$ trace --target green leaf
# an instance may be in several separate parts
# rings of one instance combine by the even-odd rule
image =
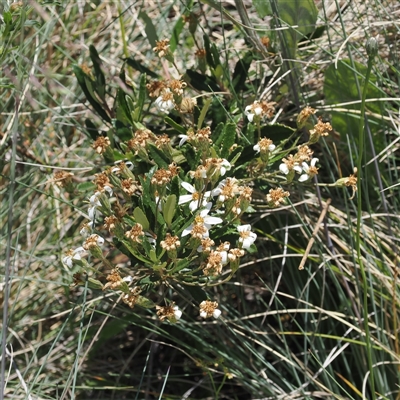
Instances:
[[[199,73],[193,70],[188,69],[185,74],[184,80],[192,85],[196,90],[208,92],[215,92],[221,90],[215,78],[205,75]]]
[[[219,147],[222,142],[223,138],[223,131],[225,127],[225,124],[222,122],[220,122],[213,131],[211,136],[214,144],[214,146]]]
[[[131,67],[143,74],[145,74],[152,77],[152,78],[156,78],[159,76],[158,75],[148,68],[140,63],[140,62],[132,58],[124,58],[123,61],[124,61]]]
[[[180,261],[179,259],[174,267],[171,271],[168,272],[172,273],[176,273],[185,268],[193,261],[190,259],[181,259]]]
[[[136,221],[137,222],[142,225],[144,231],[148,231],[150,226],[149,223],[149,222],[145,214],[142,210],[141,208],[137,207],[134,210],[133,214]]]
[[[159,168],[167,168],[170,162],[170,161],[163,152],[154,145],[150,143],[148,145],[148,152],[151,157],[155,162]]]
[[[241,155],[242,151],[243,151],[243,147],[241,146],[237,146],[229,155],[227,159],[230,163],[231,165],[235,165],[237,161]]]
[[[172,178],[171,184],[171,188],[170,193],[176,196],[176,198],[179,198],[180,190],[180,182],[178,177],[176,176]]]
[[[182,147],[182,152],[184,155],[188,163],[191,170],[195,171],[198,165],[197,162],[197,153],[196,153],[191,145],[187,145]]]
[[[90,136],[92,140],[96,140],[99,135],[100,137],[100,134],[98,130],[95,125],[94,125],[90,119],[85,119],[85,123],[87,132],[89,136]]]
[[[139,18],[141,18],[145,24],[145,29],[146,35],[149,41],[151,46],[154,47],[156,46],[156,41],[158,41],[158,37],[153,23],[151,18],[143,11],[142,10],[139,14]]]
[[[201,129],[203,123],[208,110],[212,101],[212,98],[209,98],[204,101],[204,104],[197,122],[197,128],[198,130]]]
[[[80,192],[90,192],[96,189],[96,185],[95,185],[91,182],[83,182],[77,185],[77,190]]]
[[[115,106],[114,107],[116,111],[116,116],[118,120],[124,124],[132,124],[133,122],[131,115],[132,110],[128,104],[127,99],[128,96],[125,93],[120,87],[117,91],[116,102]]]
[[[224,130],[223,137],[223,143],[221,153],[221,157],[223,158],[227,158],[229,154],[229,151],[232,146],[235,142],[236,138],[236,124],[232,123],[227,123]]]
[[[206,52],[206,56],[207,64],[208,64],[210,68],[214,69],[216,66],[216,65],[213,58],[211,50],[211,45],[209,37],[207,34],[204,34],[203,37],[204,44],[204,48]]]
[[[234,72],[232,78],[232,82],[235,92],[245,89],[245,83],[248,75],[248,71],[253,60],[253,51],[249,51],[238,61],[235,67]]]
[[[173,194],[168,196],[166,201],[164,205],[163,206],[163,211],[164,219],[167,225],[168,226],[172,225],[171,224],[176,211],[177,203],[177,197]]]
[[[277,16],[281,21],[281,25],[289,28],[282,31],[286,46],[288,50],[288,56],[291,58],[295,58],[297,47],[297,43],[303,38],[314,31],[318,15],[318,11],[313,0],[276,0],[277,11],[278,9]]]
[[[272,15],[272,12],[270,2],[265,0],[253,0],[253,4],[259,17],[262,18],[263,18],[268,15]]]
[[[170,41],[170,48],[171,52],[174,52],[179,42],[179,37],[183,29],[185,23],[182,17],[180,17],[176,23],[173,29],[172,34]]]
[[[360,97],[355,79],[355,75],[357,75],[360,87],[364,87],[364,78],[368,67],[354,61],[355,70],[354,71],[349,60],[338,61],[337,68],[333,64],[329,66],[325,73],[324,89],[323,89],[327,105],[334,105],[340,103],[352,102],[359,101],[355,104],[351,104],[340,107],[348,108],[349,112],[338,112],[332,109],[332,124],[336,130],[340,133],[342,140],[346,140],[348,135],[356,141],[358,140],[358,135],[360,112],[361,108]],[[386,97],[385,93],[376,87],[377,77],[371,72],[369,83],[367,87],[366,99],[381,98]],[[375,102],[367,101],[366,105],[367,111],[380,115],[384,112],[382,105],[384,102]],[[368,117],[370,124],[371,132],[376,134],[382,128],[380,118]],[[380,138],[375,141],[378,153],[383,149],[384,143]],[[357,112],[350,112],[353,110]]]
[[[74,73],[77,78],[78,82],[82,89],[87,99],[99,116],[105,121],[109,123],[112,121],[108,114],[103,108],[94,96],[92,84],[89,78],[78,65],[73,65],[73,69]],[[90,87],[86,86],[90,84]]]
[[[169,125],[175,129],[181,134],[186,134],[186,129],[182,126],[180,125],[172,119],[170,117],[166,116],[164,119],[165,122]]]
[[[133,121],[141,121],[142,119],[142,113],[146,97],[146,74],[142,74],[140,79],[139,94],[139,95],[136,108],[133,117]]]
[[[93,45],[89,45],[90,57],[92,61],[96,83],[96,87],[95,88],[101,99],[105,100],[105,90],[106,92],[105,83],[106,85],[104,73],[101,68],[101,61],[98,53],[96,49]]]

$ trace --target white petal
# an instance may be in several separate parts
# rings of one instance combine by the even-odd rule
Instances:
[[[262,111],[262,108],[261,107],[257,107],[254,109],[254,113],[258,116],[261,115]]]
[[[97,245],[101,246],[102,245],[104,244],[104,238],[103,238],[100,236],[98,236],[97,241]]]
[[[82,255],[83,254],[87,251],[81,246],[81,247],[76,248],[73,253],[74,253],[73,257],[71,258],[76,259],[80,260]]]
[[[184,188],[190,193],[195,193],[196,191],[195,187],[189,183],[187,182],[183,182],[182,181],[181,186]]]
[[[200,317],[205,318],[207,318],[207,313],[204,311],[200,311]]]
[[[275,150],[276,146],[274,144],[270,144],[272,145],[269,145],[268,150],[271,152]]]
[[[95,216],[96,208],[97,210],[96,206],[92,206],[94,207],[89,207],[88,212],[89,219],[93,221]]]
[[[246,225],[241,225],[237,226],[237,230],[240,232],[244,232],[251,231],[251,225],[249,224],[244,224]]]
[[[255,153],[259,153],[260,151],[260,146],[261,145],[257,144],[253,146],[253,150],[257,152]]]
[[[70,256],[64,256],[62,260],[63,264],[64,264],[71,268],[73,266],[72,257]]]
[[[218,319],[221,314],[221,310],[217,309],[215,309],[213,313],[213,317],[216,319]]]
[[[305,162],[303,162],[302,165],[302,167],[305,173],[306,171],[306,174],[309,170],[309,167],[307,163]]]
[[[188,136],[186,135],[185,135],[181,134],[183,135],[178,135],[181,139],[179,143],[179,147],[180,147],[188,140]]]
[[[302,167],[301,167],[297,165],[293,167],[293,170],[297,172],[298,173],[302,173],[303,170]]]
[[[222,258],[221,259],[221,263],[222,265],[226,265],[227,264],[229,260],[228,259],[228,253],[225,251],[220,252],[218,253],[220,254]]]
[[[286,164],[285,163],[281,163],[283,164],[280,164],[279,169],[283,174],[287,175],[289,172],[289,170]]]
[[[300,176],[298,180],[300,182],[304,182],[308,180],[309,179],[309,175],[305,174],[304,174]]]
[[[90,197],[89,202],[94,206],[101,206],[101,204],[99,200],[98,201],[98,197],[102,194],[100,192],[96,192]]]
[[[208,225],[213,225],[222,223],[223,221],[222,219],[217,217],[207,216],[208,217],[204,218],[204,223]]]
[[[184,237],[190,234],[193,229],[193,225],[190,225],[188,228],[184,229],[181,235],[183,237]]]
[[[191,195],[183,195],[179,197],[178,204],[180,205],[188,202],[192,200],[193,198],[193,196]]]
[[[113,193],[113,190],[110,186],[106,185],[104,187],[105,190],[109,195],[111,197]]]
[[[189,205],[189,210],[193,212],[199,208],[199,201],[197,200],[193,200]]]

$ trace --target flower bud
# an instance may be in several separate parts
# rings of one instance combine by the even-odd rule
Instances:
[[[376,38],[372,37],[370,37],[367,42],[366,45],[366,50],[369,58],[373,58],[377,55],[378,51],[378,43]]]

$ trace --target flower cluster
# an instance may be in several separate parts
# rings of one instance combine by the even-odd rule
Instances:
[[[90,282],[91,287],[114,292],[119,295],[122,302],[131,308],[138,306],[154,309],[160,320],[175,323],[182,317],[182,312],[176,303],[175,288],[194,286],[204,291],[204,298],[208,298],[207,287],[220,285],[233,278],[244,256],[255,251],[256,234],[253,227],[246,222],[246,213],[253,211],[251,204],[255,182],[263,180],[269,183],[262,202],[272,208],[284,205],[291,193],[278,186],[290,183],[298,176],[298,182],[306,182],[318,174],[317,158],[313,156],[313,150],[309,147],[332,130],[330,124],[319,119],[313,129],[309,129],[309,142],[297,147],[298,138],[278,142],[262,136],[261,122],[274,116],[276,102],[256,101],[244,108],[248,138],[258,129],[258,142],[250,144],[239,126],[243,119],[243,113],[233,111],[227,122],[221,122],[215,129],[206,125],[211,118],[206,115],[210,102],[197,106],[196,100],[184,92],[194,89],[192,81],[190,86],[176,67],[167,39],[156,42],[155,51],[164,63],[169,62],[177,69],[177,78],[161,79],[148,82],[146,86],[149,98],[161,114],[175,113],[174,118],[165,118],[160,126],[145,124],[143,114],[144,91],[141,92],[140,107],[136,107],[126,93],[123,111],[117,117],[110,131],[94,140],[92,147],[97,154],[102,155],[110,166],[95,175],[92,190],[88,196],[87,219],[79,231],[85,240],[81,246],[67,251],[62,260],[66,267],[74,270],[74,281],[76,285]],[[205,300],[198,303],[200,318],[220,317],[221,312],[216,301]],[[316,110],[306,107],[297,119],[298,129],[305,129]],[[203,48],[196,52],[200,70],[208,55]],[[355,188],[355,176],[337,183]],[[125,255],[123,263],[116,265],[114,254],[119,251]],[[159,298],[159,293],[168,293],[172,298]],[[60,182],[71,178],[59,175]],[[90,262],[84,258],[91,254]]]
[[[193,113],[194,108],[196,105],[196,99],[191,97],[183,97],[184,90],[187,86],[186,82],[180,79],[173,79],[165,81],[156,80],[149,83],[146,86],[150,97],[155,99],[154,104],[161,113],[167,114],[174,109],[183,114],[189,114]]]

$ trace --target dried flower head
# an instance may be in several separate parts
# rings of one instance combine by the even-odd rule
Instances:
[[[167,148],[170,144],[171,140],[167,134],[162,134],[164,135],[157,136],[157,138],[155,142],[155,145],[160,149]]]
[[[112,233],[116,226],[117,221],[118,223],[118,218],[115,216],[109,216],[104,218],[104,226],[103,224],[104,229],[106,229],[111,233]]]
[[[196,50],[195,55],[196,58],[201,59],[205,58],[206,56],[206,50],[204,48]]]
[[[175,95],[180,96],[183,94],[183,90],[186,88],[187,84],[187,83],[181,80],[177,79],[174,79],[170,81],[168,85],[170,89]]]
[[[315,114],[316,110],[308,106],[307,106],[298,114],[297,121],[297,125],[298,129],[300,129],[304,127],[309,119],[311,115]]]
[[[132,196],[136,191],[140,189],[140,186],[137,184],[138,183],[131,178],[129,178],[127,179],[121,180],[121,187],[123,191],[124,192],[130,196]]]
[[[266,197],[268,203],[270,207],[277,207],[285,203],[285,199],[291,195],[288,191],[284,191],[282,188],[278,188],[274,189],[269,189],[269,193]]]
[[[97,191],[99,194],[105,192],[105,191],[109,193],[110,195],[112,192],[112,185],[106,173],[102,172],[103,173],[95,174],[94,184],[97,186]]]
[[[142,242],[142,238],[144,235],[144,233],[142,225],[138,223],[136,223],[131,229],[130,231],[125,232],[125,236],[130,239],[134,242],[140,243]]]
[[[217,319],[221,314],[221,311],[216,307],[218,307],[218,303],[207,300],[200,302],[200,316],[203,318],[208,318],[212,316]]]
[[[160,242],[161,247],[166,250],[169,251],[175,250],[180,246],[180,242],[178,237],[176,236],[171,236],[171,234],[169,233],[167,233],[164,240]]]
[[[172,303],[168,306],[164,306],[164,307],[160,306],[156,306],[157,312],[157,316],[159,317],[161,321],[168,320],[171,322],[175,323],[181,318],[182,314],[182,313],[179,309],[179,307],[174,305],[174,303]]]
[[[111,272],[107,275],[106,279],[108,282],[103,286],[103,290],[111,289],[113,290],[117,290],[120,288],[123,283],[123,281],[119,273],[118,267],[111,270]]]
[[[181,102],[179,106],[179,111],[185,114],[189,114],[193,113],[194,107],[196,106],[197,102],[195,98],[185,97],[184,97]]]
[[[273,143],[271,139],[266,138],[262,138],[253,148],[257,153],[260,152],[262,153],[260,154],[267,154],[273,151],[276,147]]]
[[[220,252],[213,250],[212,250],[203,269],[203,274],[207,276],[217,276],[221,274],[222,273],[223,263],[223,258]]]
[[[145,85],[148,91],[149,95],[149,97],[154,98],[155,98],[159,97],[165,88],[167,88],[167,86],[165,82],[163,81],[156,80],[151,82]]]
[[[121,300],[131,308],[135,308],[134,307],[139,298],[139,295],[141,291],[141,289],[137,287],[135,287],[129,289],[129,293],[124,294]]]
[[[154,52],[158,53],[158,56],[161,58],[169,54],[169,39],[162,39],[164,40],[156,41],[156,45],[153,49]]]
[[[201,245],[197,250],[198,252],[207,253],[211,252],[211,248],[215,245],[215,242],[211,239],[207,237],[201,240]]]
[[[138,150],[140,148],[145,148],[148,141],[149,142],[154,142],[155,138],[155,136],[150,130],[146,129],[140,129],[134,132],[134,136],[133,138],[129,140],[127,144],[130,149]]]
[[[353,199],[357,190],[357,179],[358,181],[357,174],[357,168],[354,168],[354,174],[352,174],[348,177],[338,179],[335,184],[337,186],[342,186],[351,187],[353,192],[353,193],[350,199]]]
[[[266,36],[264,36],[260,38],[260,40],[263,46],[267,48],[269,48],[270,44],[270,38]]]
[[[159,186],[163,186],[167,185],[170,181],[172,177],[170,170],[162,169],[163,168],[156,170],[151,179],[151,183],[154,185]]]
[[[300,145],[299,147],[298,145],[298,150],[294,157],[299,163],[306,162],[310,161],[312,157],[313,153],[313,152],[308,145]]]
[[[229,251],[228,258],[231,262],[235,261],[240,258],[244,256],[245,252],[243,249],[235,248],[230,250]]]
[[[72,176],[75,174],[65,171],[62,170],[54,172],[54,180],[56,185],[63,188],[65,187],[72,182]]]
[[[104,154],[111,144],[110,139],[107,137],[99,136],[94,142],[92,145],[92,148],[99,154]]]
[[[320,116],[317,123],[314,127],[314,129],[310,130],[310,134],[309,143],[314,143],[318,142],[319,138],[322,136],[328,136],[330,131],[332,131],[332,127],[330,123],[328,122],[326,123],[322,122],[322,120]]]

